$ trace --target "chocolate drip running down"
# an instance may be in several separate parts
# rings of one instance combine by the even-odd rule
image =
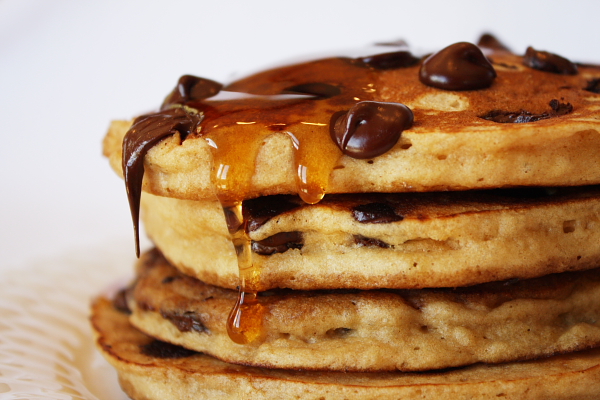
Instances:
[[[161,111],[157,113],[138,117],[126,135],[123,142],[123,155],[122,166],[127,194],[134,227],[136,254],[139,258],[140,253],[139,238],[139,211],[144,171],[144,157],[148,151],[164,138],[179,133],[183,141],[190,134],[198,130],[202,121],[202,114],[196,110],[185,107],[178,107]]]

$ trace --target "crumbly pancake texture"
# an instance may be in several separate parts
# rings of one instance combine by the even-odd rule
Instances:
[[[563,271],[588,269],[600,264],[600,187],[587,187],[428,193],[346,195],[327,196],[317,205],[307,205],[294,196],[269,196],[243,203],[247,213],[249,237],[253,242],[253,266],[257,271],[253,290],[265,290],[278,287],[304,290],[350,288],[362,289],[383,288],[455,287],[514,278],[529,278]],[[233,289],[239,284],[237,262],[220,204],[217,200],[189,201],[145,194],[142,198],[143,220],[148,234],[174,266],[204,282]]]
[[[600,177],[600,93],[585,89],[600,77],[600,67],[580,65],[577,75],[565,75],[523,66],[523,57],[501,51],[488,54],[497,75],[490,87],[477,90],[450,91],[428,86],[419,81],[420,63],[407,67],[387,69],[368,67],[351,58],[332,58],[271,70],[232,83],[223,90],[275,96],[302,85],[317,83],[340,89],[341,95],[292,106],[284,119],[271,104],[265,109],[244,103],[237,108],[209,98],[198,105],[204,118],[197,133],[170,135],[149,150],[145,158],[144,190],[157,195],[193,200],[211,198],[216,190],[222,190],[221,181],[215,186],[215,179],[228,179],[228,186],[244,187],[235,195],[249,198],[273,194],[294,194],[302,191],[302,179],[328,193],[389,192],[457,190],[525,185],[554,186],[599,184]],[[329,136],[333,114],[348,107],[335,102],[343,96],[360,101],[396,102],[407,105],[415,115],[412,127],[403,131],[396,145],[381,155],[360,160],[341,153]],[[117,121],[112,124],[104,142],[104,152],[117,172],[121,174],[121,145],[131,122]],[[502,123],[482,117],[495,113],[543,117],[523,123]],[[225,122],[202,108],[204,104],[233,113]],[[233,160],[242,171],[237,176],[220,174]],[[217,135],[216,129],[223,129],[223,137]],[[247,107],[255,108],[254,113],[246,112]],[[236,137],[238,142],[229,142],[230,137]],[[383,53],[390,48],[378,48]]]
[[[230,340],[226,330],[228,314],[237,300],[237,292],[208,285],[182,274],[168,264],[156,250],[144,256],[138,267],[138,279],[129,296],[132,324],[153,337],[212,355],[227,362],[273,368],[291,368],[354,371],[402,370],[406,371],[440,369],[482,362],[494,363],[539,357],[589,348],[600,345],[600,270],[552,275],[537,279],[487,284],[460,289],[310,291],[280,291],[264,292],[259,295],[259,307],[251,321],[259,336],[250,344],[239,345]]]
[[[96,331],[98,347],[110,363],[117,369],[121,386],[134,400],[225,399],[279,400],[286,399],[360,400],[365,399],[379,400],[416,399],[447,400],[465,399],[562,400],[596,400],[600,395],[600,353],[596,350],[576,353],[533,361],[493,365],[479,364],[469,367],[436,372],[418,373],[354,373],[293,371],[247,367],[224,363],[206,355],[167,345],[143,334],[131,327],[126,314],[116,310],[108,300],[101,298],[96,301],[93,307],[92,323]]]

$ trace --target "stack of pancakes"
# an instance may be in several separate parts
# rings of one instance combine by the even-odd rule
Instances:
[[[103,146],[113,168],[124,177],[137,233],[139,209],[147,233],[157,247],[141,256],[133,283],[114,298],[95,301],[92,318],[101,350],[118,371],[123,388],[133,399],[467,399],[596,399],[600,394],[600,156],[600,67],[574,63],[556,54],[529,48],[524,56],[515,55],[493,37],[484,34],[478,44],[458,43],[423,58],[415,57],[402,42],[381,44],[363,54],[322,59],[265,71],[226,85],[193,76],[183,76],[157,112],[140,116],[132,122],[114,121]]]

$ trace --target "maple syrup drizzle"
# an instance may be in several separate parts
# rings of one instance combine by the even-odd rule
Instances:
[[[232,83],[218,94],[213,94],[221,88],[212,81],[186,76],[163,104],[163,113],[168,113],[169,107],[184,106],[197,111],[202,122],[181,134],[183,139],[193,137],[205,139],[210,146],[213,157],[212,179],[226,218],[231,239],[237,255],[240,281],[238,298],[229,316],[227,326],[228,334],[234,342],[242,344],[260,341],[263,317],[266,311],[258,296],[260,289],[260,270],[254,266],[243,201],[249,197],[257,155],[266,138],[277,131],[286,134],[292,142],[297,192],[304,202],[314,204],[320,201],[327,191],[329,177],[342,153],[330,136],[331,115],[348,112],[358,101],[373,100],[378,90],[378,68],[361,59],[341,58],[331,58],[269,70]],[[143,152],[137,155],[123,152],[124,166],[129,158],[142,158],[148,149],[169,133],[165,129],[159,134],[150,127],[144,127],[147,136],[142,144],[137,143],[135,135],[128,139],[129,133],[140,129],[134,124],[124,140],[132,150],[143,146]],[[126,187],[138,186],[141,193],[141,178],[138,174],[137,179],[126,180]],[[136,173],[144,174],[141,166]],[[181,131],[176,127],[169,132]]]
[[[229,205],[223,204],[224,213],[227,217],[228,227],[238,260],[239,276],[240,282],[237,300],[229,315],[227,323],[227,331],[230,338],[238,344],[245,344],[259,340],[262,330],[262,321],[265,310],[258,300],[258,292],[256,288],[260,271],[252,265],[251,241],[246,229],[247,221],[243,214],[242,202]]]

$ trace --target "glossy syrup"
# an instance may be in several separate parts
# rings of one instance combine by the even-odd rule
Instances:
[[[265,138],[277,131],[287,135],[293,146],[297,193],[304,202],[311,204],[319,202],[326,192],[329,175],[340,156],[340,151],[329,136],[331,116],[342,107],[349,107],[356,103],[355,95],[335,89],[342,86],[341,82],[326,81],[327,86],[311,84],[305,78],[295,81],[287,80],[288,86],[273,90],[280,78],[262,74],[258,79],[248,80],[249,85],[238,83],[233,85],[234,89],[254,94],[254,96],[241,96],[235,100],[236,95],[225,94],[229,99],[206,112],[203,136],[210,144],[214,159],[213,178],[221,204],[228,221],[228,227],[238,260],[239,284],[237,300],[228,317],[227,330],[230,338],[239,345],[261,341],[263,320],[266,310],[258,295],[260,288],[260,269],[255,267],[252,258],[251,244],[242,200],[247,197],[255,167],[256,156]],[[339,60],[329,60],[325,63],[353,69],[359,68],[364,77],[365,69]],[[237,101],[234,112],[222,112],[224,108],[231,106]],[[267,90],[255,86],[262,81],[268,81]],[[283,95],[277,93],[299,93],[296,95]],[[211,101],[219,102],[219,95]],[[313,65],[315,69],[323,66]],[[374,87],[365,83],[365,87]]]
[[[258,291],[256,287],[260,272],[257,268],[253,267],[251,248],[251,241],[248,235],[246,227],[247,222],[243,215],[242,202],[231,205],[223,205],[224,212],[227,217],[228,227],[238,260],[239,276],[240,282],[237,300],[229,315],[227,323],[227,331],[230,338],[238,344],[246,344],[260,340],[262,323],[265,308],[258,300]]]

